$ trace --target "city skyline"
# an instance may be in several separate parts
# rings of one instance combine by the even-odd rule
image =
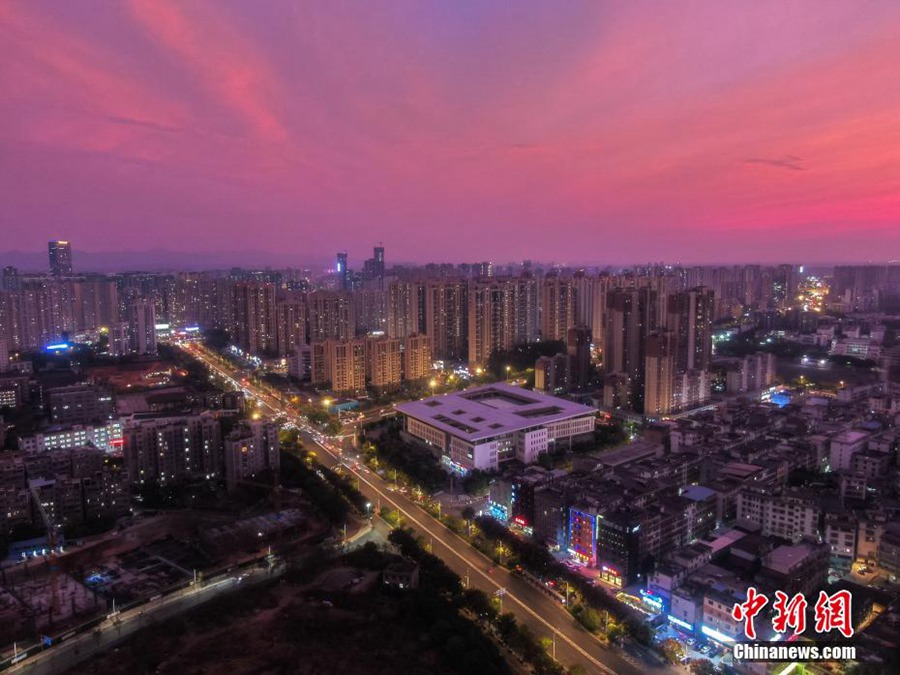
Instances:
[[[691,8],[662,8],[654,4],[531,4],[515,14],[498,4],[297,7],[293,4],[133,2],[90,6],[8,3],[0,14],[0,51],[6,100],[0,108],[4,248],[38,251],[55,238],[75,241],[76,253],[157,250],[243,253],[279,264],[284,257],[327,261],[340,249],[361,262],[376,241],[385,241],[391,261],[519,260],[536,257],[578,264],[784,262],[811,263],[881,261],[897,257],[900,178],[896,88],[892,86],[900,34],[900,10],[892,3],[868,3],[863,11],[847,3],[758,3],[748,9],[703,2]]]

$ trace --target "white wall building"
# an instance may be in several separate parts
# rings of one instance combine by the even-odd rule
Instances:
[[[845,470],[849,470],[851,466],[852,460],[854,454],[865,449],[870,434],[866,432],[858,430],[847,430],[832,438],[830,446],[830,459],[829,463],[832,471]]]
[[[516,459],[525,464],[533,463],[556,442],[592,432],[595,426],[595,409],[579,404],[506,384],[498,383],[402,404],[395,407],[404,417],[406,431],[411,435],[438,448],[442,454],[444,463],[453,470],[463,473],[473,469],[493,470],[506,461]]]

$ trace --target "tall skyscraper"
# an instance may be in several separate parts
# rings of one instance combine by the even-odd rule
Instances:
[[[51,274],[58,276],[69,276],[73,274],[73,268],[70,242],[59,240],[48,241],[49,263]]]
[[[345,291],[350,289],[350,278],[348,266],[348,254],[345,252],[338,252],[336,255],[336,266],[335,271],[337,276],[339,289]]]
[[[385,275],[385,250],[383,245],[379,245],[374,248],[374,255],[373,259],[375,264],[375,272],[378,277],[383,278]]]
[[[373,257],[365,260],[363,270],[363,280],[366,288],[377,290],[384,290],[385,286],[385,270],[384,247],[380,245],[374,248]]]

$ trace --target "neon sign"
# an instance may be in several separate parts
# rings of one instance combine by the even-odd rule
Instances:
[[[667,617],[670,622],[689,631],[693,631],[694,629],[692,625],[670,614]]]

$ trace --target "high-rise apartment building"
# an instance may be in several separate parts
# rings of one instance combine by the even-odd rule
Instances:
[[[247,353],[274,355],[278,353],[276,319],[276,287],[274,283],[251,281],[242,281],[234,284],[232,291],[233,320],[231,330],[232,341]]]
[[[142,355],[155,355],[157,351],[156,320],[156,307],[152,301],[138,300],[131,306],[131,319],[129,328],[131,347],[131,353]]]
[[[588,386],[591,369],[591,344],[592,338],[590,329],[585,326],[573,326],[567,330],[567,353],[569,360],[569,386],[580,390]]]
[[[48,241],[49,265],[51,274],[55,276],[71,276],[73,273],[73,269],[71,249],[71,243],[67,241],[58,240]]]
[[[553,275],[545,278],[541,285],[541,339],[546,340],[565,341],[570,327],[574,326],[576,321],[576,303],[574,283],[572,279]]]
[[[607,293],[606,318],[606,332],[604,342],[604,366],[608,381],[613,378],[619,383],[616,391],[621,392],[623,382],[627,382],[627,389],[629,393],[629,407],[638,412],[643,412],[644,402],[645,349],[648,335],[657,328],[658,316],[658,295],[655,289],[648,287],[635,288],[616,288]],[[604,394],[604,405],[610,404]]]
[[[402,354],[401,347],[402,341],[398,338],[393,338],[386,336],[368,337],[366,346],[367,352],[366,358],[369,379],[373,388],[380,391],[390,390],[400,386],[402,379]]]
[[[408,381],[421,382],[429,377],[433,369],[432,346],[433,341],[431,336],[416,333],[410,335],[404,340],[403,359],[403,378]]]
[[[366,383],[366,338],[354,338],[347,340],[329,340],[325,342],[325,358],[328,375],[328,380],[331,384],[331,388],[335,393],[348,394],[364,391]]]
[[[243,421],[224,438],[224,469],[226,481],[229,490],[233,490],[239,483],[265,471],[278,472],[280,465],[278,426],[266,420]]]
[[[674,399],[675,371],[675,340],[673,334],[669,331],[659,331],[650,334],[647,338],[646,343],[644,386],[644,414],[651,417],[657,417],[669,414],[672,410]]]
[[[210,476],[220,475],[222,470],[222,441],[221,424],[215,412],[205,412],[201,414],[137,416],[126,422],[123,431],[125,462],[130,482],[134,484],[152,483],[167,484],[177,483],[189,477]]]
[[[302,346],[307,345],[307,316],[305,299],[302,294],[296,291],[288,291],[284,296],[276,301],[276,351],[279,356],[286,356],[296,352]]]
[[[110,356],[117,357],[124,356],[132,353],[131,334],[129,323],[124,322],[117,322],[108,325],[108,352]]]
[[[317,341],[310,344],[310,380],[313,385],[324,385],[328,383],[330,375],[328,364],[328,353],[326,341]]]
[[[106,327],[119,319],[119,306],[118,292],[114,281],[99,277],[81,279],[73,283],[73,314],[76,325],[79,329],[89,330],[98,327]]]
[[[363,334],[371,332],[385,332],[386,326],[386,292],[379,290],[360,290],[353,293],[355,308],[354,312],[355,320],[355,334]]]
[[[530,277],[496,277],[472,282],[469,286],[468,313],[468,355],[469,365],[485,365],[494,351],[509,349],[518,344],[530,343],[539,340],[538,301],[536,280]]]
[[[468,291],[466,282],[461,280],[442,280],[438,281],[428,281],[425,286],[425,333],[433,338],[433,355],[435,359],[445,359],[453,361],[464,361],[467,357],[468,319]]]
[[[315,291],[307,296],[308,309],[309,335],[310,342],[329,340],[348,340],[356,335],[356,305],[352,293],[328,291]]]
[[[567,354],[560,353],[553,356],[543,356],[537,359],[535,365],[535,390],[551,394],[563,393],[569,389],[571,380],[570,375],[571,360]]]
[[[714,306],[714,293],[708,288],[694,288],[668,296],[666,327],[673,332],[676,343],[676,367],[678,371],[709,370],[712,353],[712,329]]]
[[[425,328],[425,287],[422,283],[395,281],[389,284],[386,293],[386,319],[385,332],[392,337],[405,338],[409,335],[423,332]]]
[[[47,390],[51,420],[53,424],[105,423],[115,418],[115,403],[112,391],[103,387],[85,384],[76,384],[67,386],[54,387]]]

